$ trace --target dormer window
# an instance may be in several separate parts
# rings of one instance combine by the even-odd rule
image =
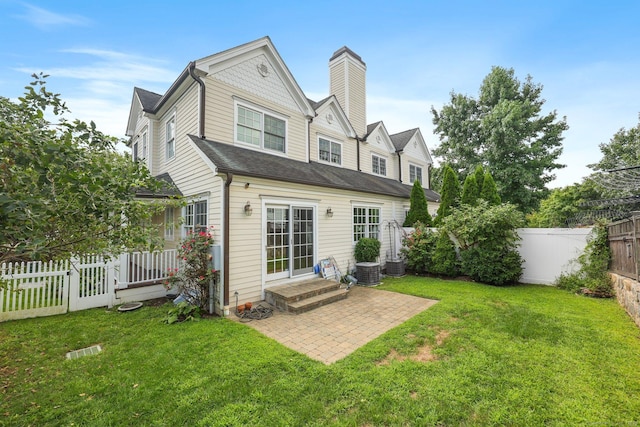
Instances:
[[[318,155],[319,161],[324,162],[341,165],[342,161],[342,156],[341,152],[342,144],[325,138],[320,137],[318,145],[319,149],[319,153]]]
[[[414,165],[410,165],[409,167],[410,173],[410,181],[412,184],[416,181],[420,182],[421,185],[422,183],[422,168],[418,166]]]
[[[377,175],[386,176],[386,159],[382,157],[376,155],[372,155],[372,173]]]
[[[236,112],[236,141],[252,145],[262,149],[274,151],[282,153],[286,153],[286,121],[282,118],[277,117],[273,114],[253,108],[238,104]]]

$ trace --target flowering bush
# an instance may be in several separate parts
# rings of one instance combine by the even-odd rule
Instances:
[[[404,246],[401,251],[407,259],[407,267],[416,274],[420,274],[429,272],[431,267],[433,254],[437,238],[437,234],[432,231],[422,223],[418,222],[415,225],[415,230],[403,241]]]
[[[210,247],[213,242],[212,228],[206,231],[194,232],[189,232],[178,248],[178,257],[181,262],[180,268],[173,269],[169,269],[168,274],[168,279],[164,282],[168,289],[174,287],[178,289],[179,294],[183,296],[188,304],[205,309],[209,298],[209,288],[212,281],[216,280],[218,273],[211,265],[212,256],[210,252]]]

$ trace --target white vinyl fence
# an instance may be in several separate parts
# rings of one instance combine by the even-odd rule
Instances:
[[[523,273],[520,283],[542,284],[551,285],[563,273],[573,272],[577,267],[576,260],[583,251],[587,243],[591,228],[521,228],[516,230],[521,239],[518,250],[523,260]],[[396,244],[398,248],[402,247],[402,236],[398,232]],[[414,229],[405,227],[403,232],[410,234]]]
[[[142,252],[126,253],[115,259],[106,259],[101,256],[88,256],[77,259],[45,262],[7,263],[0,264],[0,321],[52,315],[91,308],[105,306],[112,307],[117,300],[116,291],[137,287],[161,284],[167,276],[168,269],[178,267],[175,249],[161,252]]]

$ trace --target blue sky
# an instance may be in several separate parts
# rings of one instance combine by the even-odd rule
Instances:
[[[269,35],[306,96],[318,100],[328,95],[328,61],[334,51],[345,45],[361,56],[367,65],[367,122],[383,120],[391,134],[419,126],[431,150],[439,143],[433,132],[431,105],[438,109],[448,101],[451,91],[476,97],[483,79],[494,65],[513,69],[521,82],[528,75],[544,86],[545,112],[556,110],[560,117],[566,116],[570,128],[564,135],[564,153],[560,161],[568,166],[558,172],[552,188],[577,182],[591,171],[585,166],[602,158],[597,145],[608,141],[618,129],[636,126],[640,109],[640,7],[639,1],[437,1],[334,1],[310,2],[288,1],[187,2],[139,1],[26,1],[0,0],[0,96],[17,98],[35,71],[50,74],[48,89],[60,93],[76,118],[95,121],[101,131],[123,138],[134,85],[162,94],[190,61]]]

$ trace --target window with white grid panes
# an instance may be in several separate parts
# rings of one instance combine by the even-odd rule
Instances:
[[[416,181],[420,182],[421,185],[422,183],[422,168],[418,166],[414,165],[410,165],[410,182],[413,183]]]
[[[281,119],[260,111],[246,107],[242,105],[237,105],[236,132],[236,139],[237,141],[249,144],[268,150],[285,153],[286,149],[286,121]]]
[[[386,176],[386,159],[375,155],[372,155],[372,172],[377,175]]]
[[[173,158],[175,155],[175,116],[167,121],[165,127],[166,149],[166,158],[169,159]]]
[[[184,225],[185,233],[194,232],[206,231],[207,227],[207,201],[199,201],[197,202],[193,202],[186,205],[185,210]]]
[[[341,150],[342,146],[340,143],[336,142],[323,138],[319,138],[319,161],[326,162],[341,165]]]
[[[355,242],[364,237],[374,238],[380,240],[380,208],[363,206],[353,206],[353,240]]]

